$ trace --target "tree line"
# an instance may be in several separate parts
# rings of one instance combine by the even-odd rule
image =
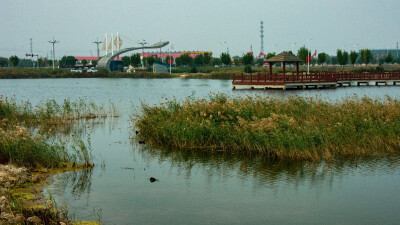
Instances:
[[[242,57],[236,56],[231,57],[229,53],[224,52],[218,57],[212,57],[212,53],[197,54],[194,58],[188,54],[182,54],[181,56],[174,58],[167,56],[164,60],[167,64],[170,60],[174,60],[174,64],[179,67],[183,67],[212,66],[237,66],[244,65],[244,72],[251,72],[251,66],[262,66],[265,62],[265,60],[277,55],[273,52],[268,53],[265,58],[256,58],[250,53],[245,53]],[[389,64],[395,62],[400,63],[400,58],[395,59],[390,52],[384,57],[376,60],[372,55],[371,49],[363,49],[359,52],[353,51],[348,52],[344,50],[338,49],[335,55],[331,56],[324,52],[318,53],[316,57],[311,60],[310,64],[329,65],[339,65],[343,66],[349,64],[363,64],[367,65],[371,63],[383,64],[385,63]],[[45,58],[38,58],[37,61],[26,59],[20,59],[15,55],[8,58],[0,57],[0,67],[32,67],[32,61],[36,64],[34,65],[41,67],[52,66],[52,60]],[[123,56],[122,59],[124,66],[129,66],[138,67],[143,65],[149,68],[156,62],[163,63],[162,59],[156,56],[145,57],[141,59],[140,54],[137,53],[130,56]],[[63,56],[61,59],[55,62],[61,68],[70,68],[75,66],[77,62],[76,58],[73,56]],[[297,57],[306,62],[307,57],[311,55],[311,51],[304,46],[297,51]],[[85,66],[89,63],[84,59],[80,62]],[[98,61],[97,60],[93,60],[91,65],[96,66]],[[296,55],[290,51],[288,52],[294,55]]]

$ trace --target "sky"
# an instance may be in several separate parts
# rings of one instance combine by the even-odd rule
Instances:
[[[48,42],[54,38],[60,42],[55,45],[56,59],[65,55],[82,56],[97,56],[97,46],[93,42],[97,39],[104,42],[104,36],[119,33],[123,42],[122,48],[138,46],[137,42],[142,39],[151,44],[160,41],[168,41],[171,43],[162,49],[166,51],[212,51],[214,58],[227,51],[233,56],[245,54],[252,49],[258,56],[261,48],[260,29],[260,21],[264,21],[264,52],[296,51],[303,46],[309,46],[312,51],[335,54],[337,49],[343,49],[347,51],[365,48],[374,49],[396,49],[396,42],[400,41],[400,0],[223,0],[71,0],[0,0],[0,56],[7,57],[14,55],[24,58],[26,53],[30,53],[30,37],[33,43],[33,53],[43,57],[51,55],[52,44]],[[100,55],[105,53],[101,50]]]

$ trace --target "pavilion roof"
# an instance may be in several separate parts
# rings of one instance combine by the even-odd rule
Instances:
[[[304,61],[295,56],[287,52],[281,52],[281,53],[277,55],[266,60],[268,62],[302,62]]]

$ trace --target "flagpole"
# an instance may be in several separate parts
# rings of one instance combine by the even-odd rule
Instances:
[[[307,61],[308,63],[307,74],[309,74],[310,59],[311,54],[310,49],[310,40],[312,40],[312,38],[308,40],[308,51],[307,56],[309,56]]]

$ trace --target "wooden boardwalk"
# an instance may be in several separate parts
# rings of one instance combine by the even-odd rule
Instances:
[[[370,85],[371,83],[378,85],[383,83],[387,85],[400,83],[400,72],[388,72],[376,73],[370,72],[366,73],[340,72],[319,72],[321,73],[305,74],[271,74],[267,73],[249,74],[233,74],[233,79],[232,83],[233,89],[240,88],[251,88],[249,89],[261,88],[265,89],[272,88],[284,89],[291,88],[298,88],[302,89],[309,88],[334,88],[346,85],[350,86],[354,84],[358,86],[362,84]]]

